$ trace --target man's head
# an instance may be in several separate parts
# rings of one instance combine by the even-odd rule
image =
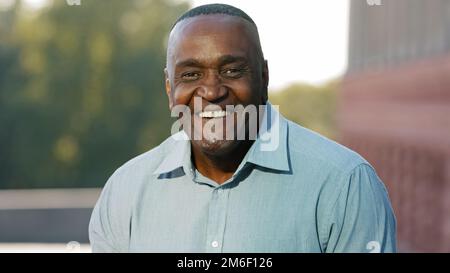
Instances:
[[[267,99],[268,73],[267,63],[264,59],[256,26],[252,19],[242,11],[234,7],[221,4],[212,4],[198,7],[191,10],[182,15],[175,23],[170,34],[167,51],[167,62],[165,71],[166,81],[166,91],[169,98],[169,105],[171,109],[177,105],[185,105],[190,108],[192,115],[192,128],[185,128],[193,140],[192,130],[202,129],[193,127],[196,121],[204,125],[210,118],[203,117],[194,111],[194,99],[202,101],[201,110],[213,105],[225,110],[227,105],[253,105],[257,107],[266,103]],[[224,155],[233,151],[239,145],[239,141],[233,140],[225,140],[226,131],[232,129],[227,127],[223,116],[224,123],[223,130],[214,132],[222,140],[212,141],[205,137],[200,140],[192,141],[192,144],[203,152],[215,155]],[[236,133],[240,130],[249,130],[246,124],[245,128],[236,128]]]

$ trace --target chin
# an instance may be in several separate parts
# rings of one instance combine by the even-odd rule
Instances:
[[[238,142],[239,141],[233,140],[215,140],[217,141],[204,139],[202,140],[197,140],[193,141],[195,146],[199,147],[202,152],[206,154],[208,154],[212,156],[218,156],[225,155],[233,151],[236,146],[237,146]]]

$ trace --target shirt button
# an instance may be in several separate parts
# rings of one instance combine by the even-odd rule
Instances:
[[[219,246],[219,242],[217,241],[212,241],[211,245],[213,248],[217,248]]]

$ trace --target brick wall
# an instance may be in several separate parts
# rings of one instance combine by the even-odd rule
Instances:
[[[345,77],[339,94],[338,111],[338,123],[340,130],[340,141],[361,154],[376,168],[377,172],[387,186],[398,222],[398,237],[401,251],[450,252],[450,55],[443,55],[419,61],[415,61],[391,68],[358,73],[350,73]]]

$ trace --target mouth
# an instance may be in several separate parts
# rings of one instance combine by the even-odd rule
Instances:
[[[227,116],[232,114],[232,112],[221,110],[217,110],[219,111],[203,111],[198,113],[197,115],[202,118],[223,118]]]

